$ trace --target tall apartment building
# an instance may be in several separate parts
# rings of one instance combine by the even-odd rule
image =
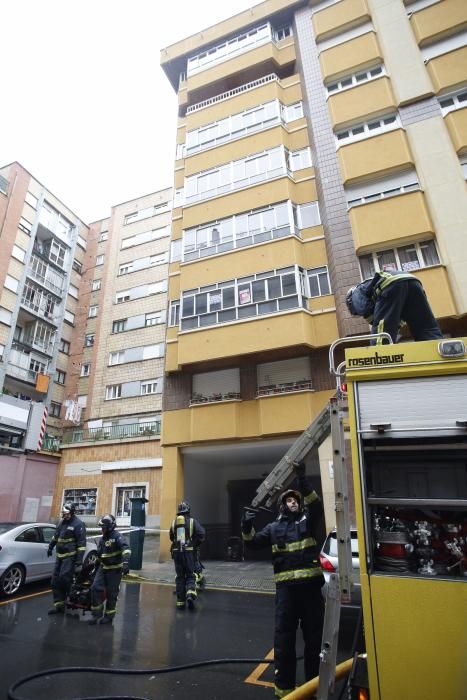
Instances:
[[[238,533],[241,506],[248,503],[258,483],[324,405],[335,387],[328,371],[328,347],[335,338],[369,331],[366,323],[350,318],[344,304],[347,288],[379,269],[408,269],[421,279],[444,333],[457,336],[467,331],[466,189],[467,117],[467,4],[461,0],[322,0],[269,0],[162,50],[160,62],[178,97],[177,159],[175,163],[165,389],[164,394],[162,527],[168,527],[177,501],[184,494],[210,532],[214,550],[227,536]],[[309,470],[321,481],[328,521],[332,525],[332,456],[327,443],[310,459]],[[167,540],[161,542],[162,556],[167,554]]]
[[[167,283],[172,191],[167,189],[112,207],[111,218],[86,225],[16,162],[0,170],[0,383],[0,518],[5,519],[44,519],[58,515],[64,499],[74,501],[81,516],[91,524],[105,511],[116,513],[118,524],[129,524],[132,496],[146,497],[149,524],[159,523],[161,465],[160,444],[161,404],[167,305]]]
[[[0,168],[0,466],[0,513],[3,520],[33,520],[49,518],[59,459],[60,414],[65,397],[65,385],[70,363],[69,350],[79,306],[80,273],[84,260],[88,228],[81,220],[17,162]]]
[[[90,224],[80,293],[81,313],[77,318],[76,331],[70,350],[80,361],[73,364],[68,383],[68,417],[61,444],[61,459],[52,511],[58,514],[62,500],[71,500],[78,504],[81,513],[89,523],[105,512],[114,512],[119,525],[130,524],[131,497],[147,498],[147,524],[154,526],[159,524],[160,485],[162,463],[160,445],[161,411],[167,304],[167,283],[172,191],[167,189],[113,207],[110,218]]]

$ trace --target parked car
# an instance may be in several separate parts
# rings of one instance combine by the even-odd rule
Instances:
[[[47,549],[55,531],[55,526],[50,523],[0,523],[0,595],[10,596],[18,592],[25,583],[50,578],[52,574],[55,562],[55,549],[52,557],[47,557]],[[87,542],[86,560],[96,556],[96,545],[93,537]]]
[[[329,583],[330,575],[338,572],[338,560],[337,539],[336,530],[334,529],[327,535],[319,556],[320,564],[325,578],[326,584]],[[357,531],[352,528],[351,533],[352,565],[353,571],[356,575],[354,584],[355,598],[359,600],[361,595],[359,576],[360,568],[358,554],[358,546]]]

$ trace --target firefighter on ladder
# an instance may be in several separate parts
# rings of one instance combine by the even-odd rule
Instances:
[[[177,601],[177,609],[183,610],[187,604],[190,609],[194,608],[195,600],[197,595],[196,586],[196,551],[205,538],[205,531],[198,521],[190,516],[190,505],[184,501],[179,504],[177,511],[177,515],[170,528],[169,536],[172,543],[171,550],[175,565],[176,577],[175,581]]]
[[[259,549],[268,546],[272,547],[272,560],[276,585],[274,653],[275,675],[275,694],[277,698],[283,698],[294,690],[296,679],[296,630],[300,621],[305,645],[304,654],[305,680],[319,676],[319,658],[324,617],[324,601],[321,591],[324,581],[318,558],[319,550],[313,534],[322,516],[321,502],[315,491],[311,489],[305,475],[305,465],[300,463],[293,466],[298,479],[299,490],[288,489],[279,498],[279,517],[256,533],[253,526],[255,513],[247,510],[242,519],[242,537],[247,547]]]

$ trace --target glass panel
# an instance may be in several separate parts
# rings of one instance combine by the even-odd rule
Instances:
[[[249,283],[245,285],[240,285],[238,288],[238,304],[241,305],[248,304],[252,301],[251,296],[251,288]]]
[[[397,265],[394,250],[387,250],[376,253],[376,255],[380,271],[393,271],[397,270]]]
[[[269,278],[267,281],[268,294],[268,298],[273,299],[281,296],[281,281],[279,276],[275,278]]]
[[[409,246],[405,246],[397,249],[401,265],[402,270],[406,271],[410,271],[414,269],[418,269],[420,266],[416,249],[414,245]]]
[[[435,245],[433,241],[428,242],[420,244],[421,253],[422,253],[423,260],[426,266],[436,265],[440,262]]]
[[[207,294],[198,294],[200,295],[196,295],[196,314],[200,314],[204,313],[208,310],[207,307]]]
[[[282,278],[283,295],[295,294],[297,290],[296,287],[295,274],[289,274],[287,275],[283,275]]]
[[[222,305],[223,309],[235,306],[235,289],[236,288],[232,287],[222,289]]]
[[[191,316],[194,314],[194,297],[188,297],[183,299],[182,304],[182,317]]]
[[[259,301],[263,301],[266,297],[265,282],[263,280],[252,282],[253,301],[257,302]]]
[[[244,318],[251,317],[256,315],[256,305],[251,305],[243,307],[242,307],[238,309],[238,318]]]

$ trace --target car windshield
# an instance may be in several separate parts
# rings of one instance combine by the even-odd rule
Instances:
[[[330,535],[326,544],[326,552],[332,556],[338,556],[337,545],[337,540],[336,533],[334,532],[329,534]],[[352,532],[351,534],[351,538],[352,556],[358,556],[358,541],[356,533]]]

